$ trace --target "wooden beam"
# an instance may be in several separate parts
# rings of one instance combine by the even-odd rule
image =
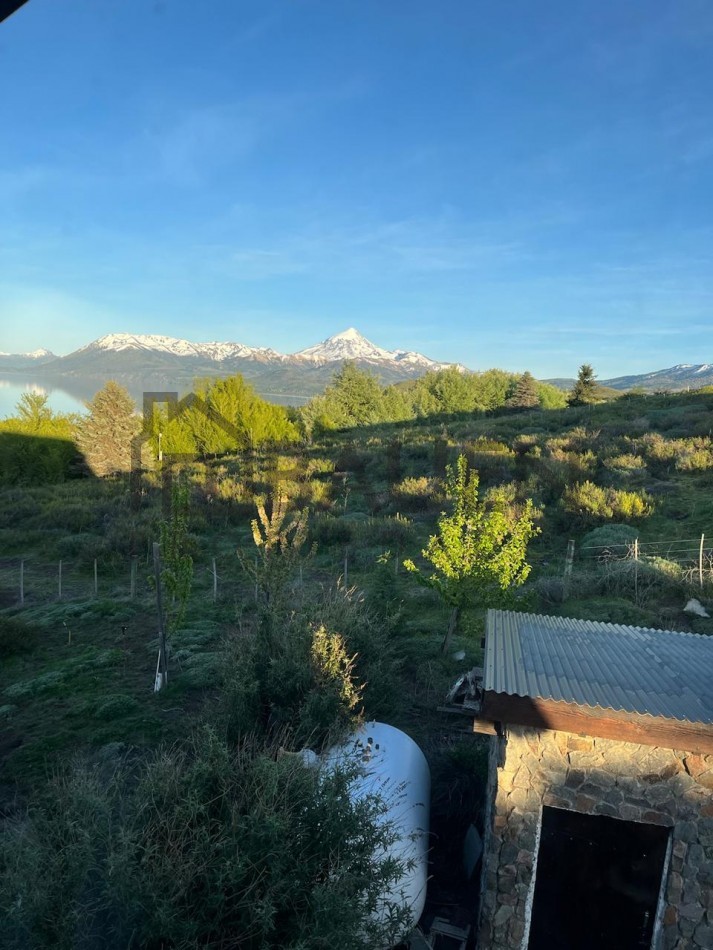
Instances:
[[[505,725],[516,724],[595,737],[668,748],[700,754],[713,754],[713,725],[697,724],[612,710],[606,710],[538,698],[524,697],[487,690],[484,694],[479,721],[501,722]]]
[[[484,735],[497,736],[498,732],[495,723],[479,719],[473,719],[473,732]]]

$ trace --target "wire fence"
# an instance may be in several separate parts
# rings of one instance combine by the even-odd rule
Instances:
[[[100,599],[144,600],[156,596],[152,564],[147,556],[61,559],[44,560],[38,556],[0,558],[0,607],[33,607],[63,602],[79,602]],[[244,602],[257,601],[259,594],[256,584],[259,562],[258,555],[233,553],[194,559],[191,600],[220,602],[238,600]],[[347,586],[353,572],[376,566],[374,552],[361,551],[357,546],[332,546],[317,559],[296,570],[294,584],[297,589],[313,583],[319,584],[339,582]],[[392,570],[397,574],[403,572],[400,558],[397,553],[391,559]]]
[[[653,574],[658,573],[689,588],[709,589],[713,583],[713,546],[710,534],[702,533],[699,537],[679,539],[661,539],[654,541],[642,541],[637,538],[631,541],[598,545],[585,545],[576,550],[575,542],[570,540],[564,570],[565,593],[571,589],[573,576],[582,576],[593,569],[602,569],[613,579],[618,574],[631,576],[636,594],[645,571],[650,581]]]

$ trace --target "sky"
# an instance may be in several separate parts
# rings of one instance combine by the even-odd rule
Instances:
[[[600,379],[713,359],[713,3],[700,0],[261,0],[32,0],[0,25],[0,351],[22,352],[45,346],[61,355],[111,332],[158,333],[199,341],[228,340],[293,352],[353,325],[381,347],[411,349],[478,369],[495,366],[545,377],[573,376],[582,362],[592,363]]]

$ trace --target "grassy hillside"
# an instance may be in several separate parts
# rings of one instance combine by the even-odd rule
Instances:
[[[195,567],[185,620],[170,637],[169,686],[153,694],[157,641],[149,552],[162,518],[161,476],[148,473],[139,511],[133,511],[126,479],[80,478],[56,485],[5,488],[0,494],[2,553],[0,560],[0,751],[6,804],[42,785],[52,764],[80,751],[103,763],[186,736],[202,717],[221,724],[221,730],[251,731],[253,715],[292,731],[299,744],[319,735],[326,722],[322,695],[295,685],[302,668],[285,645],[284,630],[299,633],[321,623],[343,637],[345,656],[356,654],[353,682],[363,686],[360,702],[365,715],[403,727],[424,746],[434,771],[434,820],[463,826],[476,813],[484,765],[483,749],[435,711],[447,688],[463,670],[480,662],[483,611],[467,610],[449,654],[439,652],[449,613],[433,592],[417,586],[401,564],[406,557],[418,560],[444,506],[444,469],[463,452],[480,475],[483,496],[516,514],[527,497],[535,502],[540,533],[530,544],[531,576],[519,593],[521,607],[542,612],[713,634],[713,621],[683,612],[690,595],[712,604],[710,543],[704,540],[704,587],[699,587],[698,554],[701,534],[712,540],[713,394],[685,394],[662,397],[623,397],[613,403],[575,409],[454,415],[405,424],[365,426],[278,451],[192,462],[183,469],[190,491],[187,546]],[[250,526],[257,497],[268,497],[280,486],[295,510],[309,508],[309,539],[285,583],[282,625],[265,640],[262,580],[253,573],[258,557]],[[270,710],[253,707],[245,670],[271,684]],[[568,540],[576,541],[572,583],[563,583]],[[23,564],[24,604],[19,604],[21,560]]]

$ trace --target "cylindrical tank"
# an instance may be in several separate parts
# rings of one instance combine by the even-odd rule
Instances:
[[[355,801],[368,794],[378,793],[388,806],[382,821],[392,823],[400,838],[388,848],[386,856],[413,865],[384,893],[378,919],[386,921],[390,906],[395,904],[409,909],[409,919],[398,939],[403,939],[417,923],[424,908],[427,887],[430,807],[430,772],[423,752],[407,734],[388,724],[372,721],[364,724],[341,745],[326,754],[325,763],[327,767],[348,761],[360,764],[360,774],[351,787],[350,794]]]

